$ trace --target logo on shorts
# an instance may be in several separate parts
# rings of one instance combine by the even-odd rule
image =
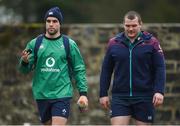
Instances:
[[[148,116],[148,120],[152,120],[152,116]]]
[[[109,111],[109,116],[112,116],[112,110]]]
[[[67,113],[66,109],[63,109],[62,112],[63,115],[66,115],[66,111]]]

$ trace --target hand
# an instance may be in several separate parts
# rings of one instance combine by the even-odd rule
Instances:
[[[28,61],[28,57],[30,53],[31,52],[27,52],[27,50],[23,50],[21,54],[22,60],[26,63],[30,62]]]
[[[157,107],[161,105],[163,103],[164,97],[161,93],[155,93],[153,97],[153,101],[152,101],[154,106]]]
[[[88,106],[88,100],[86,96],[80,96],[80,97],[77,102],[77,104],[81,105],[82,103],[84,106]]]
[[[100,103],[103,108],[108,109],[109,109],[110,104],[109,97],[107,96],[103,97],[100,98]]]

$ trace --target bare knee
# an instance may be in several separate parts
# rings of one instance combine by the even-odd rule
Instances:
[[[67,118],[58,116],[53,116],[52,119],[52,125],[62,125],[60,126],[66,125],[67,122]]]
[[[112,117],[111,120],[111,124],[114,125],[129,125],[130,117],[132,116],[119,116],[115,117]]]

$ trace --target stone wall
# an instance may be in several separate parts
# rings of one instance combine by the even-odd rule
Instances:
[[[0,124],[21,124],[26,123],[35,124],[39,124],[38,115],[35,102],[33,102],[32,94],[31,89],[31,80],[32,74],[28,75],[23,75],[18,72],[16,68],[21,50],[24,48],[28,40],[29,40],[33,37],[35,37],[43,31],[43,25],[35,24],[30,25],[12,26],[0,26],[0,95]],[[62,33],[67,34],[76,41],[85,60],[86,65],[87,69],[87,73],[89,88],[89,98],[90,104],[88,113],[79,113],[76,103],[78,96],[77,90],[72,101],[71,110],[71,115],[69,119],[69,124],[93,124],[91,125],[100,124],[110,124],[108,114],[108,112],[104,110],[100,107],[98,99],[99,89],[99,77],[101,66],[102,61],[105,53],[106,47],[108,40],[112,37],[117,33],[123,30],[122,26],[118,24],[75,24],[67,25],[68,24],[62,26]],[[180,84],[179,86],[180,80],[180,24],[144,24],[143,30],[146,30],[152,33],[159,39],[165,55],[166,60],[167,76],[165,99],[164,105],[158,108],[156,112],[155,124],[180,124]]]

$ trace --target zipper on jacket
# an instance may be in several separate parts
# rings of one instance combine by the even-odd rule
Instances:
[[[130,55],[129,53],[129,58],[130,70],[129,68],[130,76],[130,85],[129,83],[130,87],[130,94],[128,95],[132,96],[132,48],[133,50],[132,45],[130,45],[129,51]]]
[[[130,70],[129,68],[130,76],[130,83],[129,84],[130,88],[130,92],[129,93],[130,97],[132,97],[132,91],[133,93],[132,88],[132,52],[135,47],[136,46],[144,41],[142,40],[134,44],[133,43],[129,44],[129,66]]]

